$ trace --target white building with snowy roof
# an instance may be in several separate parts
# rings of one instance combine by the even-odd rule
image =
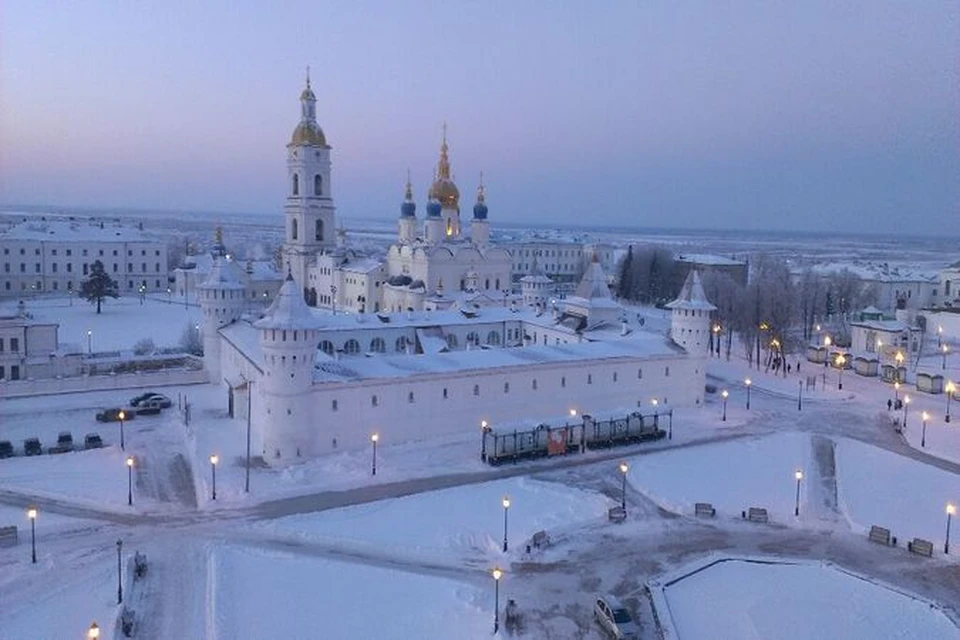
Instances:
[[[293,276],[288,277],[270,308],[258,320],[245,315],[230,301],[240,279],[226,264],[203,285],[204,343],[217,342],[204,355],[214,382],[226,383],[230,406],[244,412],[249,397],[254,444],[269,463],[280,464],[341,449],[367,448],[370,434],[377,431],[382,439],[395,442],[476,431],[481,420],[494,424],[566,414],[570,409],[591,412],[648,405],[653,399],[676,406],[694,406],[703,401],[706,350],[689,351],[666,335],[645,331],[629,320],[611,296],[600,263],[593,262],[574,294],[553,308],[524,308],[520,305],[334,315],[308,306]],[[704,297],[698,303],[702,312],[711,307]]]
[[[139,229],[111,222],[86,219],[51,218],[27,220],[0,234],[0,297],[17,297],[48,292],[67,293],[78,291],[94,262],[99,260],[104,266],[106,273],[117,282],[120,293],[151,292],[166,292],[168,285],[168,260],[166,243],[147,236]]]

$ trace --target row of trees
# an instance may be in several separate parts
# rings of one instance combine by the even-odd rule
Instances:
[[[797,349],[800,344],[806,344],[814,334],[816,325],[832,321],[837,321],[843,335],[848,314],[877,302],[876,287],[866,285],[859,276],[847,269],[821,275],[809,267],[795,275],[785,259],[761,253],[751,260],[748,283],[745,287],[723,271],[708,271],[701,274],[707,298],[717,307],[714,317],[718,332],[711,332],[711,348],[718,353],[723,346],[728,359],[736,333],[750,362],[760,365],[766,351],[766,361]],[[619,297],[644,304],[661,305],[675,298],[681,285],[677,277],[677,261],[669,249],[656,245],[630,246],[617,268],[617,292]],[[715,337],[726,345],[714,342]]]

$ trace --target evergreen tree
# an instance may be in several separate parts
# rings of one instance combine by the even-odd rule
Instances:
[[[625,299],[634,299],[635,295],[634,289],[633,268],[633,248],[632,244],[628,246],[628,252],[619,264],[618,293],[618,297]]]
[[[115,299],[119,297],[117,282],[107,274],[101,261],[97,260],[91,265],[89,277],[81,283],[80,295],[92,304],[96,302],[97,310],[97,314],[101,314],[101,304],[105,297],[110,297]]]

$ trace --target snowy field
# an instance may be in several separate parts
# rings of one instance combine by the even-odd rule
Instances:
[[[562,484],[543,482],[521,477],[426,493],[313,514],[290,517],[257,525],[259,529],[335,546],[406,558],[427,559],[432,562],[461,563],[468,560],[474,563],[485,561],[490,565],[507,562],[518,555],[536,531],[547,530],[554,535],[563,530],[573,531],[589,522],[603,522],[608,508],[615,505],[610,499],[595,493],[573,489]],[[502,550],[504,511],[500,500],[509,496],[508,525],[509,553],[505,558]]]
[[[77,347],[83,352],[90,350],[94,353],[107,351],[130,350],[140,339],[151,338],[158,348],[177,347],[187,326],[195,326],[203,321],[199,307],[170,303],[162,298],[147,298],[142,306],[137,296],[123,296],[115,300],[110,298],[103,302],[101,314],[97,315],[95,306],[80,298],[34,298],[26,301],[26,309],[37,321],[59,322],[59,342]],[[6,300],[0,304],[0,311],[7,313],[15,312],[18,300]]]
[[[768,640],[808,640],[816,638],[869,638],[873,640],[957,640],[960,632],[943,613],[922,601],[829,566],[815,563],[785,564],[767,564],[738,560],[720,562],[667,586],[664,591],[679,640]]]
[[[445,578],[269,551],[230,546],[216,549],[211,560],[215,567],[215,584],[208,596],[213,615],[203,636],[209,640],[234,640],[242,638],[305,640],[317,638],[368,638],[404,640],[418,638],[485,638],[491,635],[493,614],[492,594],[472,585]]]

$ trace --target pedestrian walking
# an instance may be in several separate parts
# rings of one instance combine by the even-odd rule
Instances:
[[[891,399],[888,399],[887,402],[887,408],[889,412],[892,408],[892,405],[893,403]]]

